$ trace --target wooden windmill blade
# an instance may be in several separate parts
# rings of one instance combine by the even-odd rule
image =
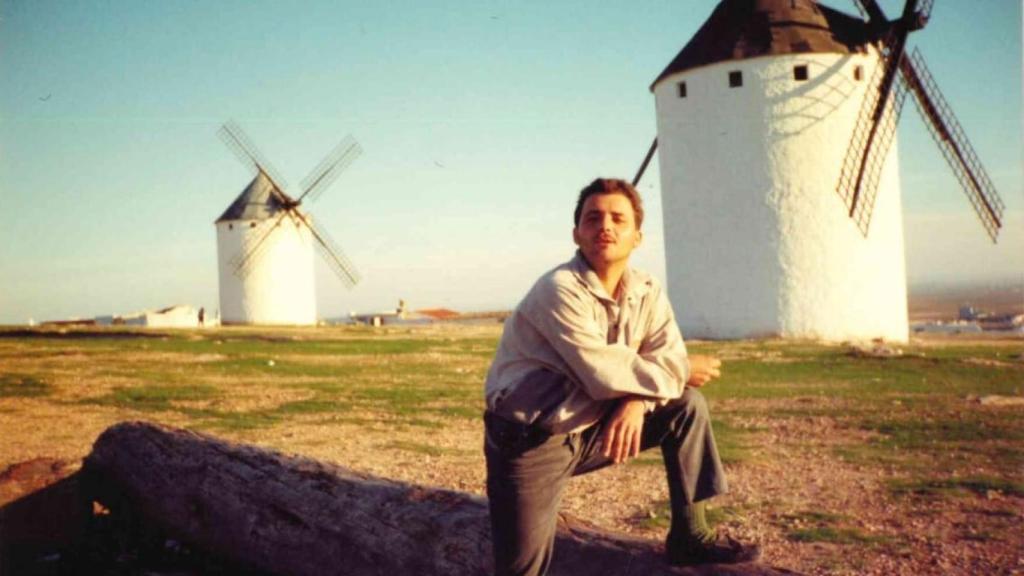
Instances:
[[[326,231],[315,222],[311,215],[303,214],[299,216],[301,220],[310,230],[314,238],[318,251],[331,269],[348,288],[355,286],[362,278],[350,260]]]
[[[263,225],[266,229],[262,235],[247,240],[242,248],[229,262],[236,276],[244,279],[251,273],[268,249],[271,244],[268,239],[278,228],[285,217],[291,215],[292,219],[296,219],[293,208],[283,210],[279,216],[269,226]],[[266,223],[271,221],[265,219]]]
[[[641,179],[647,168],[657,148],[658,141],[656,136],[655,137],[632,182],[632,186],[636,187]]]
[[[934,4],[934,0],[922,0],[918,6],[918,18],[920,26],[924,27],[930,19],[932,10]]]
[[[863,101],[843,164],[837,191],[846,205],[849,215],[863,235],[867,235],[882,173],[889,151],[896,135],[897,124],[902,112],[907,89],[898,77],[893,84],[894,94],[888,107],[882,111],[882,116],[876,123],[871,119],[880,99],[880,92],[872,87],[880,86],[884,72],[883,66],[878,66],[869,81],[867,97]]]
[[[900,72],[909,90],[914,96],[914,101],[926,125],[960,183],[992,241],[996,242],[999,230],[1002,226],[1004,204],[951,108],[939,89],[919,50],[915,49],[911,55],[901,63]]]
[[[866,17],[871,27],[877,31],[881,30],[885,30],[890,23],[876,0],[855,0],[855,4],[862,15]],[[905,23],[910,24],[910,30],[916,30],[924,27],[930,18],[934,0],[919,0],[916,6],[911,9],[912,18]],[[905,6],[904,14],[906,15],[907,11]]]
[[[908,34],[923,25],[917,11],[918,0],[907,0],[901,18],[892,22],[885,21],[887,32],[878,44],[882,62],[874,74],[858,117],[841,171],[837,191],[846,204],[849,215],[857,224],[863,235],[867,233],[880,174],[895,132],[895,125],[902,108],[902,100],[897,98],[895,104],[890,107],[890,98],[898,82],[898,69],[904,53]],[[862,8],[868,15],[876,30],[881,29],[884,14],[874,0],[859,0]]]
[[[351,135],[347,135],[310,173],[303,181],[302,186],[303,191],[296,202],[300,202],[308,196],[310,201],[315,200],[345,170],[362,152],[361,146]]]
[[[219,129],[218,134],[227,147],[234,153],[242,163],[249,167],[253,173],[262,172],[273,184],[273,194],[283,203],[287,205],[296,204],[293,200],[284,193],[285,181],[266,159],[248,136],[234,120],[229,120]]]
[[[862,15],[866,16],[871,24],[883,25],[887,20],[884,13],[875,0],[856,0],[855,4]]]

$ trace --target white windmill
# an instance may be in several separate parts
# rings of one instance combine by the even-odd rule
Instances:
[[[237,124],[229,121],[219,132],[222,139],[254,173],[254,178],[215,223],[217,228],[221,322],[227,324],[310,325],[317,322],[315,293],[313,248],[317,248],[334,273],[350,288],[360,280],[358,274],[348,259],[323,228],[317,225],[310,214],[299,209],[303,199],[316,199],[361,152],[360,145],[348,136],[325,157],[303,182],[301,194],[295,199],[284,192],[283,182]]]
[[[1001,224],[1003,204],[918,52],[904,56],[907,35],[926,24],[933,2],[908,0],[900,18],[889,21],[874,0],[857,0],[866,20],[805,0],[723,0],[696,34],[654,82],[658,134],[634,181],[639,181],[655,149],[659,150],[668,283],[678,322],[689,336],[734,338],[771,335],[832,340],[885,339],[904,342],[908,336],[905,264],[895,126],[908,91],[994,242]]]

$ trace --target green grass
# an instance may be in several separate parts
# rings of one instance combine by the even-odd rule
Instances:
[[[83,403],[144,411],[165,411],[173,409],[175,402],[209,400],[217,397],[219,393],[217,388],[209,385],[151,385],[132,387],[116,387],[108,394],[100,397],[84,400]]]
[[[0,398],[33,398],[46,396],[52,393],[53,387],[42,380],[33,376],[16,374],[6,374],[0,374]]]
[[[787,532],[787,538],[796,542],[824,542],[838,544],[864,544],[885,542],[890,539],[884,536],[870,535],[853,528],[839,528],[828,526],[822,526],[794,530]]]
[[[876,544],[890,541],[890,537],[882,535],[871,535],[848,525],[849,519],[844,515],[819,511],[804,511],[782,515],[776,523],[782,527],[785,532],[787,539],[797,542],[822,542],[836,544]]]
[[[640,527],[653,530],[666,530],[670,527],[671,521],[671,508],[669,500],[663,499],[655,502],[650,510],[648,510],[646,515],[636,519],[635,523]]]
[[[446,456],[465,456],[473,452],[469,450],[453,448],[441,447],[435,445],[408,441],[401,441],[396,440],[378,446],[383,449],[395,450],[434,457]]]
[[[194,419],[196,428],[212,432],[221,431],[249,431],[267,428],[277,425],[282,421],[282,417],[272,411],[249,411],[243,412],[194,409],[187,409],[182,411]]]
[[[750,459],[750,450],[753,439],[752,430],[733,425],[730,420],[723,418],[717,418],[712,414],[714,436],[720,458],[724,464],[737,464]]]
[[[223,330],[166,332],[101,330],[62,333],[0,330],[0,357],[36,364],[36,368],[0,375],[0,398],[30,397],[61,404],[82,402],[148,413],[172,412],[188,416],[196,427],[214,430],[257,430],[295,421],[376,425],[383,430],[420,429],[428,431],[479,419],[483,409],[482,384],[498,338],[410,330],[334,329],[271,332]],[[809,342],[747,341],[698,343],[690,351],[724,356],[724,376],[702,390],[712,404],[713,424],[721,456],[729,465],[745,465],[769,429],[796,428],[813,433],[818,418],[852,439],[833,448],[843,461],[897,473],[918,490],[939,495],[974,491],[969,485],[948,486],[936,470],[984,468],[1002,492],[1018,494],[1019,471],[1024,463],[1024,426],[1018,410],[985,407],[966,401],[967,395],[1020,394],[1024,385],[1024,363],[1011,359],[1021,351],[1019,341],[984,346],[949,343],[939,347],[904,346],[904,356],[885,359],[855,357],[843,346],[825,346]],[[265,389],[290,391],[279,404],[252,410],[224,408],[237,393],[253,394]],[[74,383],[109,378],[115,388],[99,397],[70,401],[55,393]],[[662,466],[658,450],[651,450],[630,462],[636,466]],[[778,440],[796,446],[805,439],[783,436]],[[1003,361],[997,366],[979,365],[974,359]]]
[[[977,476],[979,477],[930,479],[894,480],[889,483],[889,489],[896,495],[942,496],[964,494],[986,495],[991,491],[1013,496],[1024,496],[1024,482],[1016,481],[1004,478]]]
[[[659,530],[667,530],[671,524],[671,507],[669,499],[657,500],[646,515],[637,519],[636,524],[646,529]],[[707,505],[705,514],[708,525],[712,528],[729,521],[736,521],[742,523],[745,519],[745,508],[734,506],[721,506]]]

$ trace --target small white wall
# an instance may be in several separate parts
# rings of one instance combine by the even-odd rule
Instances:
[[[291,217],[286,217],[271,232],[270,227],[277,222],[276,218],[259,221],[233,221],[217,223],[220,308],[220,319],[223,324],[310,325],[316,324],[316,313],[312,235],[307,227],[296,224]],[[248,274],[244,276],[237,275],[232,261],[237,255],[246,253],[264,235],[266,239],[260,246]]]
[[[906,291],[897,148],[894,142],[885,164],[868,238],[861,235],[836,191],[841,165],[876,59],[868,55],[806,54],[757,58],[702,67],[669,76],[655,87],[669,295],[684,334],[693,337],[734,338],[772,335],[833,340],[882,338],[904,342],[908,336]],[[743,72],[743,87],[729,88],[727,74],[735,69]],[[811,77],[805,81],[794,80],[793,67],[807,64]],[[863,65],[863,81],[854,81],[852,69]],[[679,81],[687,83],[687,98],[678,97]]]
[[[162,313],[154,312],[146,312],[144,315],[144,325],[149,327],[160,328],[193,328],[198,327],[198,309],[191,306],[176,306]]]

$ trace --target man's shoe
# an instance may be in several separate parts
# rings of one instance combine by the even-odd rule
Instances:
[[[744,544],[728,536],[718,535],[717,537],[706,542],[695,541],[686,543],[673,543],[670,538],[666,545],[666,554],[668,562],[673,565],[693,565],[715,563],[723,563],[730,564],[757,561],[762,553],[756,544]]]

